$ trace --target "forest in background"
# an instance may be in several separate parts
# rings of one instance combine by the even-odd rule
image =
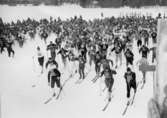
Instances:
[[[104,8],[113,7],[119,7],[126,6],[135,7],[152,6],[158,5],[163,6],[167,6],[167,0],[0,0],[0,4],[15,5],[20,4],[29,5],[27,4],[38,5],[42,4],[49,5],[62,5],[64,3],[74,4],[78,4],[83,7],[88,7],[95,6]]]

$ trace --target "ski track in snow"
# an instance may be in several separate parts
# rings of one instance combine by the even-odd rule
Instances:
[[[47,84],[46,71],[42,76],[38,76],[38,68],[35,64],[34,66],[32,57],[37,45],[44,47],[41,49],[45,50],[45,44],[41,42],[38,36],[37,36],[35,41],[27,41],[21,50],[17,44],[14,48],[16,53],[15,57],[13,59],[7,57],[7,52],[0,56],[0,87],[2,111],[2,118],[68,118],[112,118],[147,118],[147,104],[149,100],[153,95],[153,78],[151,72],[147,74],[147,79],[146,84],[143,90],[140,89],[140,85],[133,106],[130,106],[125,116],[122,116],[122,113],[126,105],[126,87],[125,80],[123,76],[126,69],[125,64],[125,60],[123,57],[124,65],[120,67],[116,70],[118,74],[114,77],[115,79],[114,87],[115,89],[113,93],[114,96],[108,108],[103,113],[102,109],[105,104],[106,91],[100,96],[99,86],[101,83],[102,79],[98,80],[94,85],[91,81],[95,75],[94,71],[91,72],[84,81],[80,84],[74,84],[79,77],[77,73],[65,86],[59,100],[53,100],[46,105],[44,103],[51,95],[51,91]],[[0,10],[2,13],[0,15],[4,20],[8,22],[12,20],[20,19],[30,17],[37,19],[44,17],[54,16],[55,17],[60,16],[61,18],[70,17],[76,14],[82,14],[83,18],[90,19],[100,17],[100,13],[103,12],[105,16],[119,15],[120,9],[115,10],[111,9],[84,9],[77,7],[73,9],[64,7],[59,7],[37,6],[38,7],[29,6],[25,7],[21,6],[14,7],[4,6],[0,6]],[[70,68],[64,70],[61,64],[60,64],[60,68],[61,72],[66,73],[62,75],[62,81],[68,79]],[[137,48],[134,48],[133,51],[135,55],[134,65],[140,57],[137,51]],[[135,70],[137,73],[137,81],[140,81],[142,77],[141,73],[137,69],[135,66]],[[59,63],[61,63],[59,56],[56,59]],[[126,12],[131,8],[123,8]],[[158,10],[155,10],[151,12],[156,14]],[[54,36],[50,36],[49,39],[54,39]],[[150,11],[150,9],[146,9],[146,11]],[[35,83],[36,87],[32,87]],[[77,12],[73,12],[76,10],[77,8]],[[104,84],[101,85],[104,87]]]

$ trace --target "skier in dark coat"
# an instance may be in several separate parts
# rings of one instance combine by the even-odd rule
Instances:
[[[132,87],[134,90],[134,97],[135,95],[137,90],[136,79],[136,75],[134,71],[133,73],[129,67],[127,68],[127,72],[125,72],[124,77],[126,81],[127,91],[127,97],[129,100],[130,97],[130,93]],[[130,104],[130,102],[128,99],[128,104]]]
[[[128,48],[125,52],[124,54],[126,59],[126,63],[127,67],[129,64],[132,65],[133,65],[134,57],[134,55],[132,51]]]
[[[145,45],[144,45],[139,49],[139,53],[142,53],[142,57],[147,58],[148,56],[149,50],[147,46]]]

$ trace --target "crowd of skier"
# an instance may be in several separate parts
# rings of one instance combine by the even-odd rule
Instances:
[[[78,63],[77,68],[71,75],[70,77],[77,73],[80,75],[79,79],[76,83],[81,83],[91,71],[85,72],[85,66],[87,63],[90,67],[94,66],[94,71],[96,72],[96,76],[92,80],[93,84],[100,78],[104,75],[106,88],[108,92],[108,104],[111,100],[111,96],[113,89],[114,79],[114,75],[120,73],[116,70],[125,63],[122,63],[123,57],[126,61],[125,65],[127,68],[124,77],[126,81],[127,89],[127,98],[131,97],[130,92],[133,87],[134,93],[133,99],[129,99],[127,103],[128,105],[133,103],[138,84],[136,80],[136,73],[133,69],[134,63],[134,55],[133,48],[135,42],[137,46],[139,54],[141,54],[141,59],[136,63],[143,67],[145,67],[140,65],[147,65],[150,63],[156,64],[156,55],[157,33],[157,24],[158,18],[162,18],[160,14],[156,19],[151,16],[130,16],[103,18],[96,19],[87,21],[82,18],[82,16],[70,18],[66,20],[62,20],[61,18],[53,19],[51,16],[50,19],[42,19],[39,21],[29,18],[23,21],[17,20],[17,22],[6,23],[0,18],[0,52],[4,54],[6,49],[9,57],[14,57],[15,52],[13,47],[17,42],[21,49],[28,39],[35,40],[37,35],[43,40],[46,45],[46,49],[50,56],[46,58],[42,51],[40,46],[37,46],[37,57],[39,64],[41,67],[41,75],[45,69],[48,69],[48,82],[49,86],[53,89],[53,96],[56,96],[55,89],[55,83],[60,90],[57,96],[58,97],[61,92],[63,88],[63,84],[61,81],[61,76],[62,72],[60,72],[59,65],[55,57],[60,54],[64,67],[66,67],[68,62],[73,64]],[[143,88],[146,81],[146,76],[147,68],[145,69],[140,69],[143,75],[143,82],[142,80]],[[50,34],[56,34],[55,40],[48,43],[48,38]],[[152,56],[152,62],[149,63],[148,56]],[[114,55],[115,60],[110,59],[111,55]],[[150,39],[153,45],[150,45]],[[30,37],[27,39],[27,35]],[[148,53],[152,51],[152,54]]]

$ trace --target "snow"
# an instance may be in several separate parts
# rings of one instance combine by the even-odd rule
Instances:
[[[153,77],[151,71],[147,75],[147,79],[145,87],[141,90],[139,85],[139,90],[138,90],[134,104],[128,110],[126,115],[122,116],[123,111],[126,105],[126,85],[123,76],[126,69],[125,66],[125,58],[123,61],[124,66],[119,67],[117,70],[118,74],[113,78],[115,78],[114,89],[113,94],[114,96],[109,106],[105,112],[101,111],[105,105],[106,91],[100,95],[100,86],[104,87],[103,79],[98,80],[94,85],[91,81],[95,75],[92,67],[91,71],[83,83],[78,85],[74,83],[79,77],[78,73],[70,80],[66,84],[62,93],[59,100],[54,100],[47,104],[43,104],[51,95],[51,91],[47,84],[47,75],[46,70],[44,74],[39,76],[39,70],[32,58],[37,45],[42,46],[42,50],[45,50],[45,45],[36,35],[36,41],[27,41],[21,50],[16,44],[15,49],[16,54],[14,58],[8,58],[6,53],[0,56],[0,82],[1,104],[1,112],[2,118],[59,118],[112,118],[147,118],[147,104],[149,100],[153,95]],[[157,8],[160,10],[150,8],[134,9],[129,8],[109,9],[103,9],[99,8],[91,9],[90,8],[84,9],[78,6],[63,6],[59,7],[49,6],[45,6],[40,6],[0,6],[0,17],[2,17],[5,22],[15,21],[18,19],[25,19],[29,17],[37,19],[44,18],[48,18],[52,15],[55,19],[59,16],[63,19],[82,14],[85,19],[90,19],[99,18],[102,11],[105,17],[122,15],[128,12],[135,11],[139,13],[143,10],[145,10],[145,14],[148,12],[155,16],[161,11],[162,13],[167,11],[167,9],[161,8]],[[72,68],[64,69],[61,63],[59,55],[56,59],[60,65],[60,69],[63,74],[62,77],[62,81],[66,80],[69,76]],[[139,81],[143,78],[141,74],[135,65],[134,69],[137,74],[137,81]],[[135,63],[140,57],[136,48],[133,49],[135,55]],[[50,40],[54,39],[54,35],[49,37]],[[89,66],[85,66],[87,71]],[[36,87],[32,87],[35,83]],[[113,56],[110,57],[114,60]]]

